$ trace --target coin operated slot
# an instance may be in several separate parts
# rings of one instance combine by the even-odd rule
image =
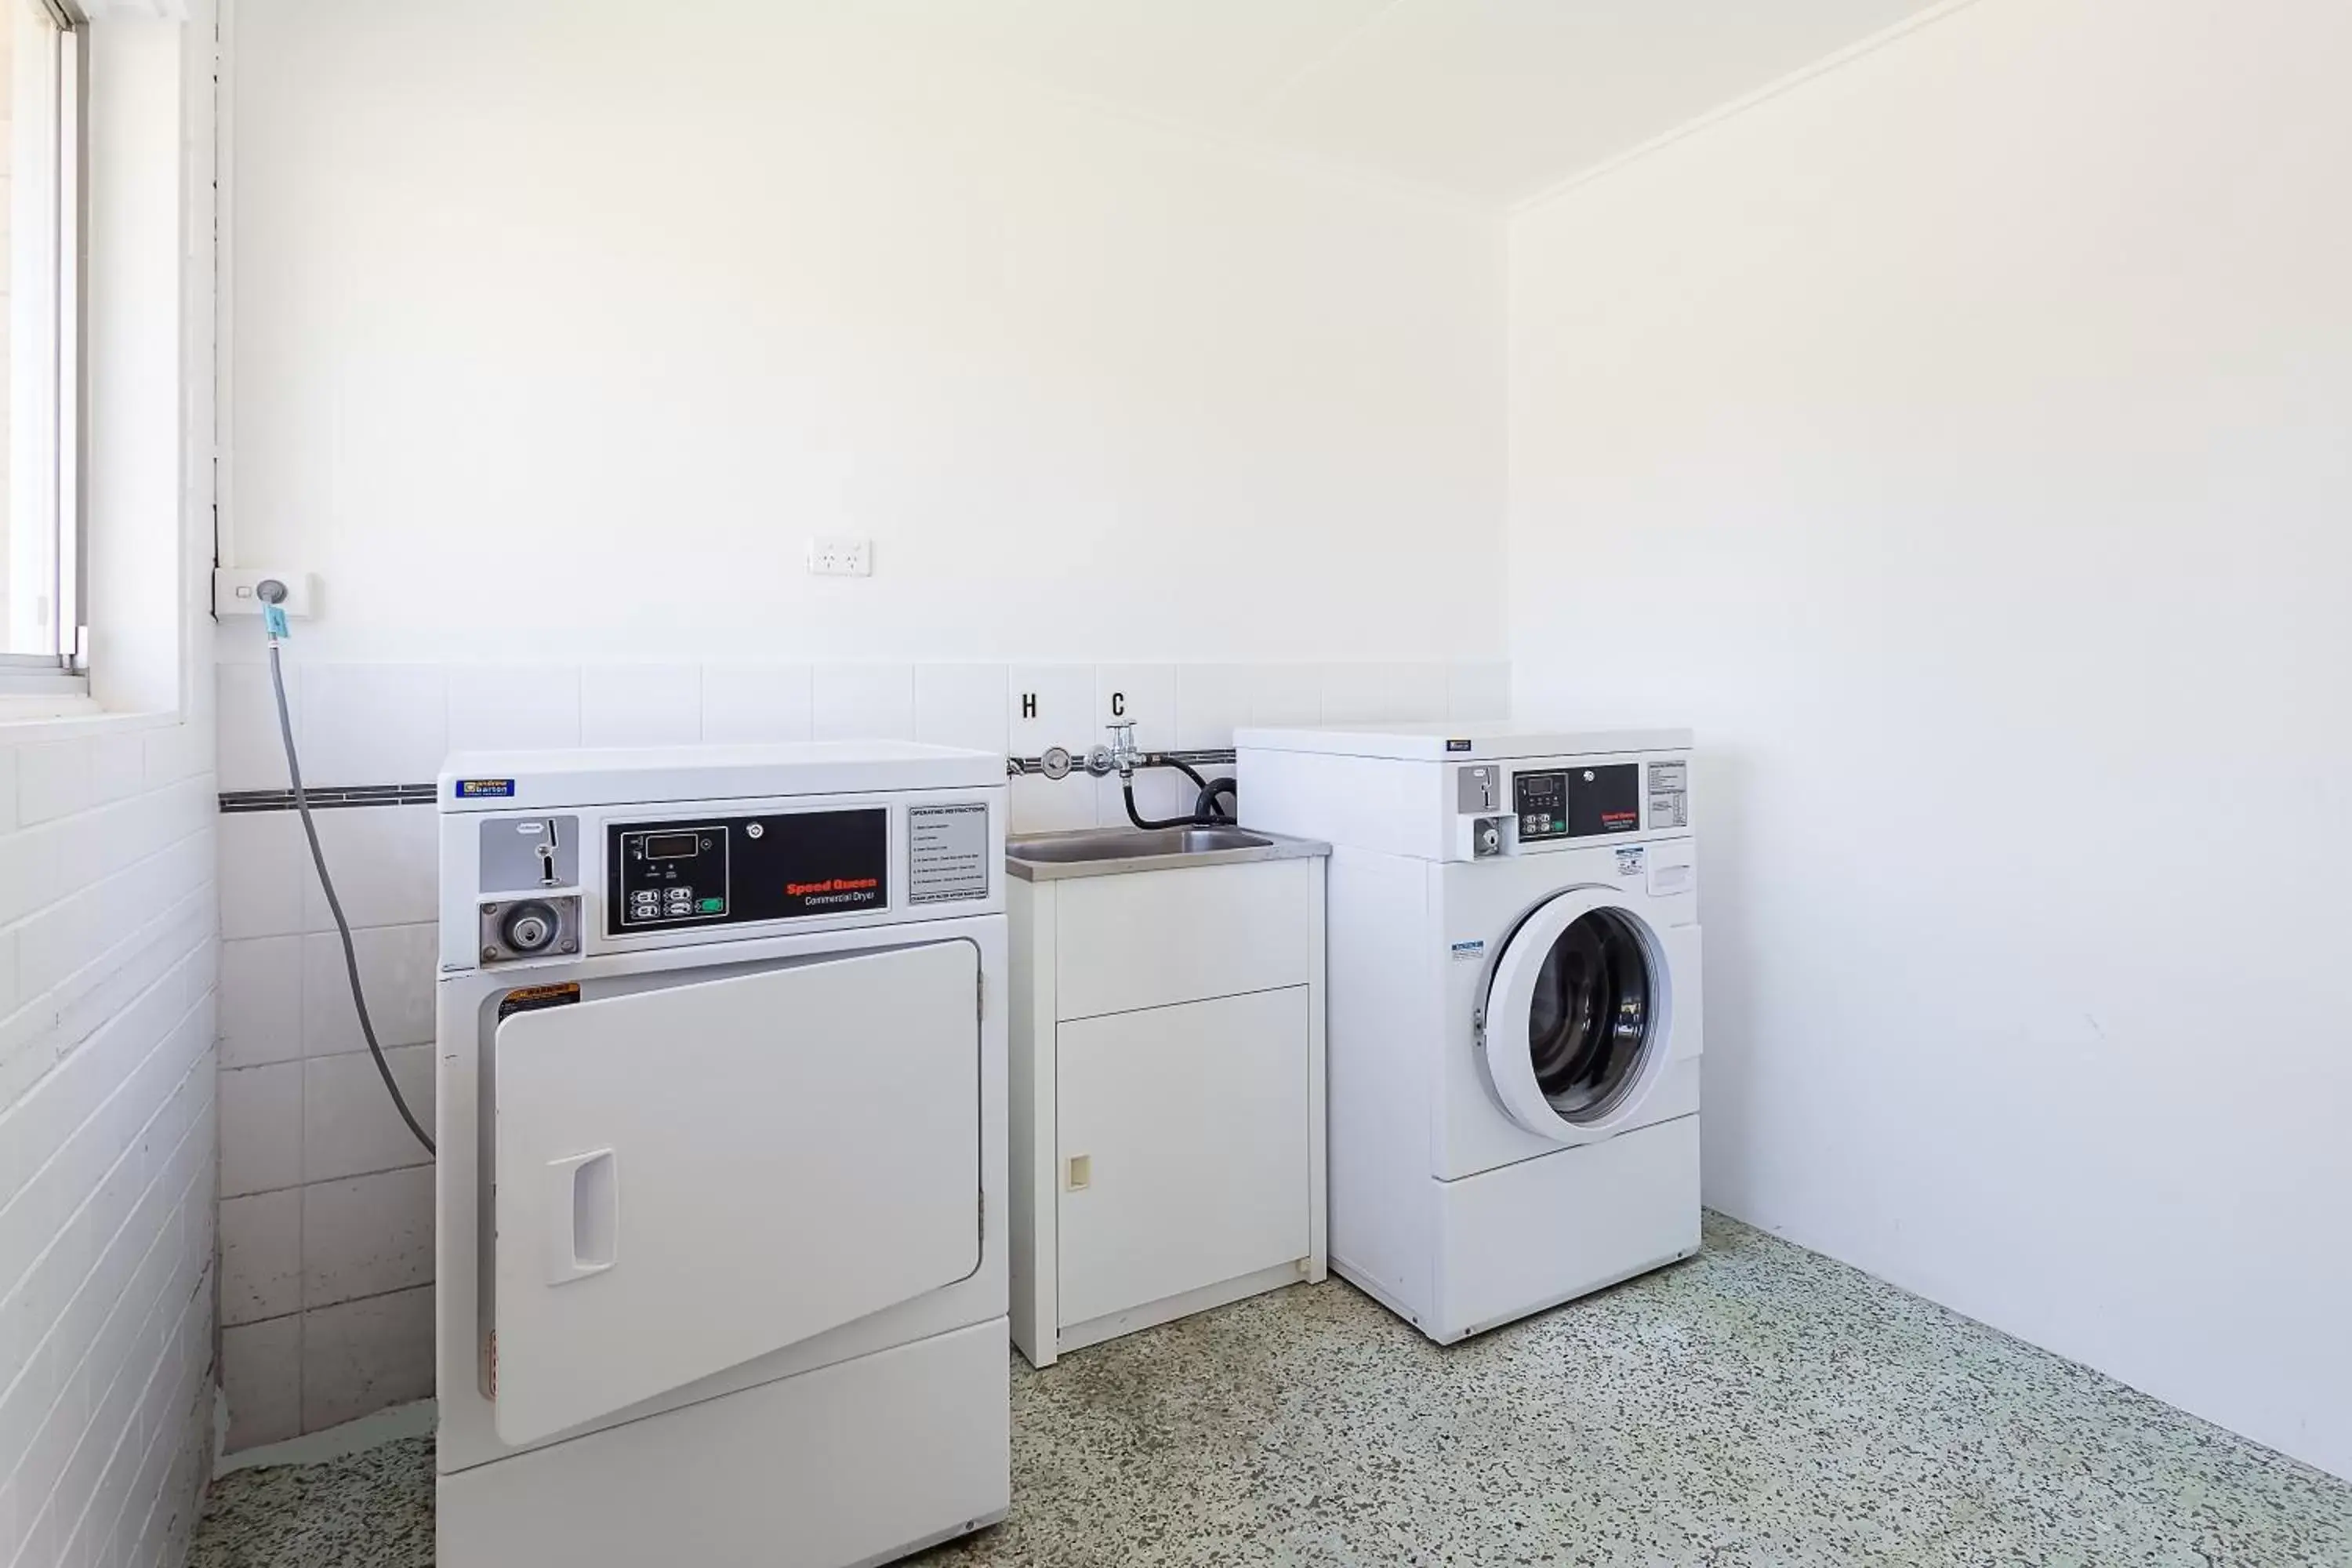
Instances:
[[[581,947],[582,896],[574,889],[537,896],[484,900],[479,907],[479,953],[485,965],[577,955]]]
[[[1473,851],[1474,858],[1486,858],[1502,856],[1507,846],[1506,818],[1496,817],[1480,817],[1474,823]]]

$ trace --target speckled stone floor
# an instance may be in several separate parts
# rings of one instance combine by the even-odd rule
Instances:
[[[922,1557],[927,1568],[1169,1564],[2136,1564],[2200,1568],[2352,1564],[2352,1487],[2204,1424],[2087,1371],[1738,1224],[1711,1216],[1699,1259],[1458,1346],[1439,1349],[1344,1284],[1294,1289],[1081,1352],[1041,1374],[1013,1363],[1013,1516],[1005,1525]],[[412,1439],[329,1465],[237,1472],[215,1484],[194,1555],[195,1568],[423,1568],[431,1562],[430,1449]]]

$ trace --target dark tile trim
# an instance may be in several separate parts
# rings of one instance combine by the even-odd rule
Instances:
[[[307,788],[308,803],[316,810],[385,805],[432,805],[437,801],[436,786],[432,784],[382,784]],[[225,814],[294,810],[295,801],[291,790],[251,790],[221,793],[218,808]]]

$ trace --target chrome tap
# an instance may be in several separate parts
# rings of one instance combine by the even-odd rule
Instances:
[[[1108,748],[1101,748],[1108,763],[1108,771],[1116,771],[1122,780],[1131,781],[1136,770],[1146,759],[1135,741],[1135,721],[1119,719],[1107,725],[1112,738]]]

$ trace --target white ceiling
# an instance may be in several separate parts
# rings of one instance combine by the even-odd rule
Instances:
[[[1496,204],[1521,201],[1927,8],[1935,0],[842,0],[832,19],[889,35],[891,42],[1100,103]]]

